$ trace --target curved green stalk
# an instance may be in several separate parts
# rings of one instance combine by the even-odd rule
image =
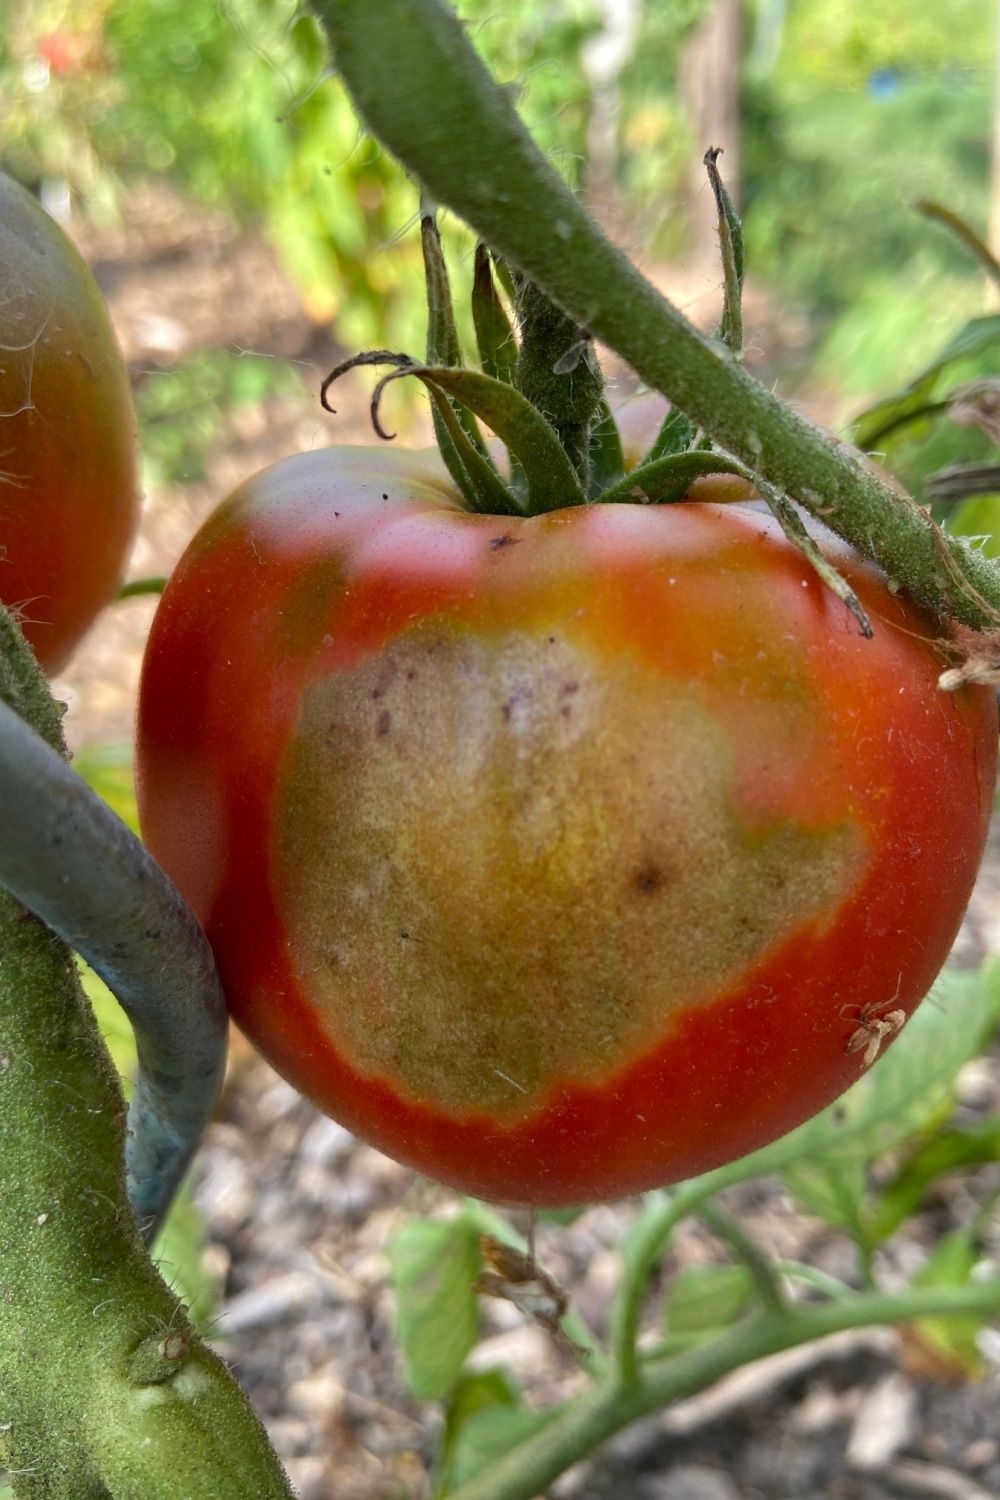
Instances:
[[[450,1495],[448,1500],[535,1500],[564,1472],[629,1424],[672,1403],[697,1394],[740,1367],[767,1356],[849,1329],[908,1322],[927,1317],[1000,1314],[1000,1277],[990,1281],[957,1287],[919,1287],[891,1293],[864,1293],[836,1301],[792,1306],[782,1313],[763,1312],[705,1344],[646,1367],[636,1381],[601,1383],[572,1400],[538,1433],[511,1449],[485,1472]]]
[[[628,1386],[638,1379],[639,1359],[636,1342],[650,1277],[675,1227],[718,1189],[722,1180],[715,1174],[707,1174],[672,1191],[649,1196],[642,1212],[630,1232],[624,1248],[625,1266],[611,1315],[611,1335],[612,1349],[622,1385]]]
[[[125,1186],[125,1105],[117,1075],[102,1043],[69,949],[7,891],[0,889],[0,1238],[3,1291],[0,1315],[0,1413],[3,1452],[17,1500],[267,1500],[291,1500],[291,1490],[252,1410],[224,1364],[198,1341],[176,1296],[165,1285],[143,1248]],[[29,719],[42,737],[37,742],[64,770],[59,712],[24,639],[0,610],[0,694],[8,707]],[[35,785],[27,808],[44,828],[56,805],[45,785]],[[19,810],[5,793],[0,845],[9,859],[11,819]],[[141,904],[150,872],[137,861],[133,893]],[[181,976],[187,957],[159,951],[159,961]],[[104,948],[113,953],[118,929],[111,913]]]
[[[464,218],[482,239],[545,289],[565,312],[620,354],[648,384],[663,392],[718,442],[883,566],[893,581],[938,611],[979,629],[1000,619],[1000,569],[957,537],[944,536],[923,510],[878,478],[851,449],[807,422],[751,377],[724,346],[699,334],[607,240],[531,139],[517,116],[508,92],[491,79],[453,11],[439,0],[313,0],[313,7],[329,33],[337,67],[367,125],[434,196]]]
[[[762,1306],[769,1312],[776,1315],[785,1312],[787,1303],[781,1283],[781,1275],[774,1263],[770,1261],[753,1239],[733,1217],[710,1200],[698,1207],[698,1216],[714,1235],[728,1245],[750,1275]]]
[[[86,959],[118,998],[136,1033],[139,1071],[129,1112],[126,1157],[128,1189],[143,1234],[151,1240],[189,1164],[218,1095],[224,1073],[228,1022],[214,961],[201,929],[167,877],[123,823],[66,763],[58,719],[53,720],[48,691],[27,646],[8,613],[0,611],[0,804],[4,809],[0,841],[0,883]],[[45,738],[30,726],[23,714],[40,725]]]

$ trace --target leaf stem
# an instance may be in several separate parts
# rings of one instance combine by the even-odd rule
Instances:
[[[782,1314],[788,1306],[781,1284],[780,1271],[735,1219],[713,1202],[707,1201],[698,1208],[698,1216],[717,1238],[726,1243],[748,1271],[763,1307],[772,1314]]]
[[[543,1429],[505,1454],[489,1470],[454,1492],[448,1500],[536,1500],[561,1473],[593,1452],[610,1437],[638,1419],[706,1389],[731,1372],[758,1359],[849,1329],[913,1321],[917,1318],[1000,1314],[1000,1277],[990,1281],[955,1287],[921,1287],[893,1293],[864,1293],[842,1300],[792,1306],[780,1313],[763,1312],[705,1344],[647,1367],[635,1382],[615,1381],[588,1390],[567,1404]]]
[[[709,1197],[718,1185],[714,1174],[708,1174],[669,1193],[650,1195],[640,1216],[630,1230],[625,1249],[625,1266],[612,1313],[612,1349],[621,1382],[628,1386],[638,1378],[639,1360],[636,1344],[641,1316],[650,1277],[675,1227]]]

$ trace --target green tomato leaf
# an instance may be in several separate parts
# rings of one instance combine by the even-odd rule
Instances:
[[[519,1390],[504,1371],[496,1369],[462,1376],[448,1401],[438,1480],[435,1495],[441,1498],[475,1479],[511,1449],[543,1428],[560,1408],[540,1412],[528,1409],[522,1404]]]
[[[478,1307],[473,1285],[480,1268],[477,1226],[472,1215],[464,1213],[450,1220],[412,1219],[391,1237],[387,1249],[396,1301],[396,1327],[408,1385],[419,1400],[442,1399],[455,1385],[478,1332]]]
[[[754,1299],[754,1284],[747,1267],[736,1264],[692,1266],[677,1273],[670,1282],[664,1305],[664,1320],[667,1333],[674,1334],[714,1333],[734,1323]]]
[[[972,320],[952,338],[932,361],[901,390],[881,400],[863,411],[855,420],[854,442],[864,451],[872,451],[892,432],[924,415],[941,408],[939,389],[940,376],[952,365],[979,354],[1000,342],[1000,315],[994,314]]]
[[[916,1339],[932,1357],[971,1379],[978,1378],[983,1372],[983,1358],[977,1343],[978,1333],[993,1320],[989,1317],[972,1314],[960,1314],[948,1318],[936,1317],[916,1320],[907,1330],[911,1340]],[[977,1225],[967,1225],[939,1240],[928,1260],[912,1279],[913,1286],[936,1287],[968,1285],[979,1259]]]
[[[917,1209],[930,1188],[940,1177],[963,1168],[1000,1159],[1000,1117],[993,1116],[968,1127],[951,1129],[935,1134],[917,1147],[882,1191],[869,1215],[868,1230],[872,1243],[879,1243],[893,1234]]]
[[[867,1242],[867,1227],[862,1216],[868,1176],[865,1162],[859,1158],[842,1161],[821,1158],[815,1162],[804,1160],[789,1167],[782,1175],[786,1187],[808,1213],[844,1230],[858,1243]]]

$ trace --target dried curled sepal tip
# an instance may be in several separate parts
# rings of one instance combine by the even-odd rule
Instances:
[[[474,1283],[473,1291],[510,1302],[528,1319],[546,1331],[560,1345],[576,1355],[586,1355],[588,1351],[571,1340],[561,1325],[569,1306],[569,1299],[566,1291],[538,1265],[534,1258],[485,1233],[479,1238],[480,1250],[488,1267]]]
[[[418,362],[405,353],[379,349],[359,353],[350,357],[334,368],[323,380],[320,390],[320,400],[322,408],[333,415],[336,411],[329,402],[328,393],[331,386],[346,373],[352,369],[363,366],[385,364],[392,364],[400,371],[415,368]],[[373,419],[378,431],[379,426],[373,409]],[[376,404],[373,396],[373,408]]]
[[[955,626],[951,637],[945,644],[947,650],[960,658],[957,664],[943,671],[938,678],[938,687],[945,692],[953,692],[967,685],[980,685],[990,687],[1000,687],[1000,629],[978,632]]]

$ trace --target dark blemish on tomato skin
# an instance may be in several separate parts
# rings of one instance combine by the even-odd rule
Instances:
[[[389,709],[383,709],[379,715],[377,723],[377,736],[382,737],[387,735],[391,727],[392,719]]]
[[[498,551],[507,546],[517,544],[520,539],[514,537],[509,534],[505,534],[498,537],[489,538],[489,547],[491,551]]]
[[[655,894],[661,890],[666,883],[666,876],[664,871],[658,866],[652,863],[645,863],[634,874],[632,880],[633,889],[640,894],[647,895]]]
[[[384,493],[382,495],[382,499],[386,502],[389,498],[388,493]]]
[[[576,681],[567,681],[562,684],[560,688],[560,696],[571,696],[575,694],[579,691],[579,683]]]
[[[501,713],[504,720],[509,722],[513,707],[531,700],[534,695],[531,687],[526,685],[514,690],[509,696],[506,702],[501,706]]]

